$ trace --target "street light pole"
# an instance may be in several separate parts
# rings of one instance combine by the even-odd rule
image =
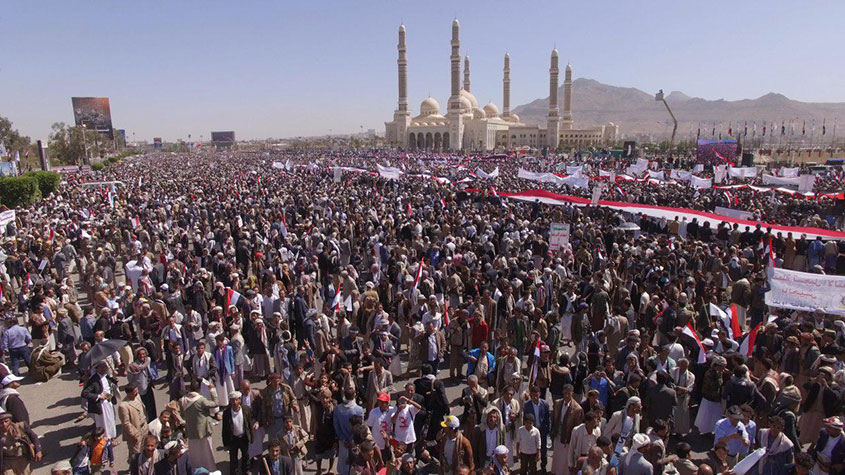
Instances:
[[[87,140],[86,135],[87,129],[87,125],[83,123],[82,127],[82,131],[85,157],[83,161],[83,165],[87,165],[90,164],[90,160],[88,156]]]
[[[671,150],[673,147],[678,124],[676,119],[674,115],[664,97],[662,88],[655,96],[655,100],[662,102],[665,106],[673,121],[673,129],[670,141],[670,156],[671,154]]]

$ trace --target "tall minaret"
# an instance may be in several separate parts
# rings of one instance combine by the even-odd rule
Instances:
[[[558,52],[556,48],[551,53],[550,67],[549,71],[550,75],[550,83],[549,108],[547,122],[547,144],[551,150],[556,150],[559,144],[560,116],[558,104],[558,83],[559,77]]]
[[[449,149],[454,150],[462,150],[463,120],[461,113],[461,97],[460,92],[461,88],[460,79],[460,45],[459,34],[460,26],[458,20],[454,19],[452,25],[451,54],[450,58],[451,66],[451,95],[449,99],[447,116],[450,122],[449,127]]]
[[[398,32],[398,58],[397,62],[398,66],[398,107],[394,114],[394,122],[396,127],[397,141],[403,148],[407,148],[407,129],[410,124],[410,112],[408,107],[407,86],[407,78],[406,35],[405,26],[400,24]]]
[[[464,60],[464,77],[463,88],[465,91],[470,92],[470,57],[467,55],[465,55]]]
[[[504,57],[504,63],[503,90],[503,110],[502,117],[510,117],[510,59],[509,54],[506,53]]]
[[[571,108],[571,99],[572,77],[572,67],[568,63],[565,69],[564,92],[564,109],[563,114],[562,129],[567,130],[571,130],[573,127],[573,120]]]

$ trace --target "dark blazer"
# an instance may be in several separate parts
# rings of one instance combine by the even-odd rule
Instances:
[[[294,475],[295,472],[291,458],[287,456],[283,456],[279,455],[279,472],[272,472],[272,464],[268,456],[263,456],[257,458],[255,467],[253,471],[253,475]],[[269,467],[271,471],[267,472],[267,467]],[[268,464],[265,466],[264,461]]]
[[[193,475],[193,471],[188,454],[184,454],[178,457],[175,464],[171,464],[167,458],[165,458],[156,463],[153,468],[155,475]]]
[[[675,408],[677,404],[676,396],[676,392],[664,384],[663,386],[655,386],[648,389],[646,396],[645,405],[647,409],[647,414],[650,421],[661,419],[666,422],[673,423],[674,419]]]
[[[229,446],[233,441],[233,432],[232,409],[230,404],[223,412],[222,427],[222,436],[224,446]],[[250,408],[242,405],[241,409],[243,413],[243,422],[245,427],[243,429],[249,443],[251,443],[254,437],[253,426],[255,422],[252,412]]]
[[[543,399],[540,399],[539,404],[539,412],[540,418],[535,423],[539,430],[543,439],[545,439],[551,430],[551,420],[550,409],[547,401]],[[535,413],[533,401],[530,400],[525,403],[523,411],[523,417],[529,414],[534,415]]]
[[[817,458],[817,453],[825,449],[830,436],[826,430],[822,430],[816,443],[809,448],[809,453],[815,461]],[[832,451],[831,461],[831,465],[837,465],[845,463],[845,443],[841,439],[834,447]]]
[[[88,412],[92,414],[102,414],[102,409],[101,405],[104,401],[100,400],[99,397],[103,390],[100,375],[96,373],[90,377],[83,388],[81,396],[87,401]],[[107,379],[111,385],[112,397],[110,401],[113,405],[117,403],[116,397],[117,393],[116,380],[109,376],[108,375]]]

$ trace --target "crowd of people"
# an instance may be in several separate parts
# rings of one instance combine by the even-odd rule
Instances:
[[[820,309],[806,312],[769,307],[765,302],[769,257],[759,251],[760,242],[773,242],[779,266],[818,273],[845,274],[844,243],[773,234],[764,227],[710,226],[625,214],[602,206],[554,206],[503,199],[496,191],[518,191],[531,186],[516,177],[519,166],[552,169],[555,160],[402,154],[219,152],[138,155],[99,171],[66,172],[60,191],[17,213],[3,231],[0,283],[4,313],[0,403],[0,472],[26,475],[44,456],[27,405],[16,390],[21,383],[47,382],[60,371],[79,374],[81,421],[91,421],[91,430],[52,472],[82,474],[128,469],[132,475],[209,473],[226,457],[230,473],[447,474],[728,474],[744,460],[759,474],[845,473],[842,408],[845,401],[845,321]],[[771,193],[740,198],[741,205],[773,222],[797,225],[814,214],[813,226],[828,228],[841,224],[841,203]],[[635,182],[621,182],[619,200],[704,209],[719,202],[718,191]],[[336,172],[332,166],[374,171],[377,163],[402,167],[408,174],[391,181],[369,172]],[[570,243],[551,246],[550,224],[569,223]],[[479,181],[468,172],[499,166],[499,178]],[[749,349],[739,351],[746,332],[763,324]],[[601,158],[577,157],[595,172],[608,166]],[[719,312],[734,312],[740,329],[724,324]],[[115,460],[113,446],[127,444],[129,459]],[[618,227],[629,220],[640,224],[636,236]],[[589,197],[590,188],[554,190]],[[448,180],[421,179],[416,173],[446,176]]]

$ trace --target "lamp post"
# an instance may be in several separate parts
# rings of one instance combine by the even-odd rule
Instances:
[[[662,102],[665,106],[673,121],[673,129],[670,141],[670,155],[671,157],[671,152],[674,145],[674,141],[677,129],[678,124],[676,119],[664,97],[662,88],[658,93],[655,94],[655,100]]]
[[[90,163],[88,153],[86,133],[87,131],[87,126],[88,125],[84,124],[82,126],[83,130],[82,134],[83,136],[84,152],[85,156],[83,161],[83,165],[89,165]]]

